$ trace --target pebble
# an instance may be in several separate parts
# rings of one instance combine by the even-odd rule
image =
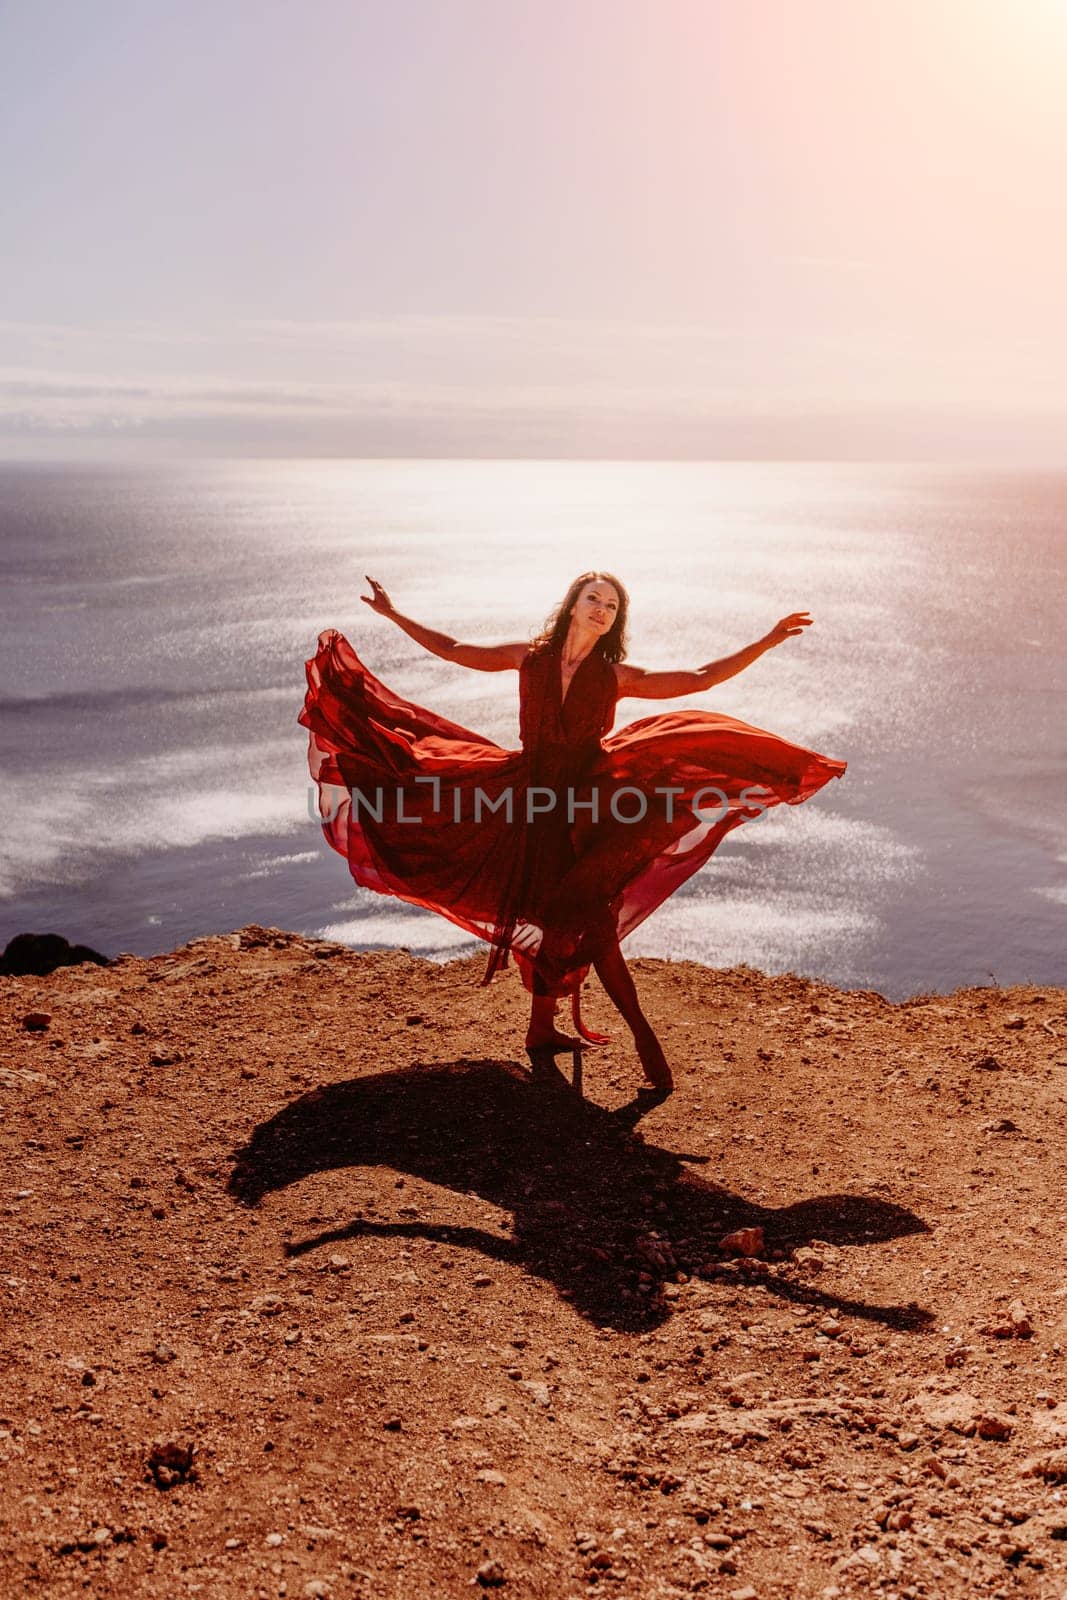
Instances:
[[[1028,1312],[1022,1301],[1017,1299],[1010,1304],[1008,1310],[1008,1316],[1012,1325],[1014,1336],[1023,1339],[1031,1337],[1034,1331],[1032,1321]]]
[[[765,1250],[764,1230],[760,1227],[756,1226],[737,1230],[724,1236],[719,1242],[719,1248],[722,1253],[728,1255],[739,1255],[745,1257],[759,1257]]]
[[[65,1546],[66,1551],[75,1548],[84,1553],[90,1553],[95,1550],[101,1549],[112,1539],[112,1532],[107,1526],[99,1526],[78,1537]]]
[[[283,1534],[276,1532],[271,1532],[266,1535],[265,1542],[268,1547],[275,1548],[279,1547],[283,1542]]]
[[[484,1562],[478,1569],[476,1575],[477,1582],[484,1587],[496,1587],[506,1583],[506,1576],[505,1571],[500,1561],[494,1559]]]
[[[1026,1308],[1021,1300],[1015,1299],[1006,1310],[995,1313],[983,1327],[981,1331],[988,1336],[1000,1339],[1027,1339],[1032,1337],[1034,1331],[1032,1321]]]
[[[193,1445],[182,1445],[172,1441],[154,1443],[149,1452],[147,1465],[158,1488],[167,1489],[182,1481],[191,1470],[194,1450]]]
[[[977,1433],[981,1439],[1002,1441],[1010,1438],[1013,1431],[1013,1424],[1009,1418],[996,1414],[983,1414],[977,1421]]]
[[[925,1394],[917,1397],[917,1403],[927,1424],[938,1429],[949,1429],[967,1438],[975,1432],[976,1418],[980,1409],[979,1403],[973,1395],[960,1391],[954,1391],[948,1394]]]
[[[1061,1447],[1040,1454],[1029,1459],[1022,1468],[1023,1475],[1042,1477],[1054,1482],[1061,1482],[1067,1478],[1067,1447]]]

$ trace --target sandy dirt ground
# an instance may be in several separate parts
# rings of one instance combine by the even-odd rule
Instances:
[[[582,1101],[565,1082],[533,1082],[522,1051],[526,998],[514,971],[479,989],[482,958],[436,966],[399,952],[365,955],[255,926],[153,957],[0,980],[0,1088],[3,1094],[0,1593],[13,1596],[375,1597],[438,1600],[481,1593],[569,1600],[600,1590],[621,1597],[1065,1597],[1067,1590],[1066,990],[975,988],[899,1004],[797,978],[639,959],[634,976],[679,1080],[672,1097],[636,1096],[640,1071],[624,1027],[593,983],[585,1012],[613,1041],[588,1055]]]

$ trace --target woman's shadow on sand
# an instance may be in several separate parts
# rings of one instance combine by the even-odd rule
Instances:
[[[762,1226],[767,1250],[788,1251],[815,1238],[833,1245],[861,1246],[930,1230],[913,1212],[886,1201],[855,1195],[823,1195],[777,1209],[761,1207],[687,1169],[707,1157],[687,1156],[647,1143],[633,1130],[655,1098],[643,1096],[611,1113],[560,1088],[537,1085],[515,1065],[496,1060],[420,1066],[320,1087],[293,1102],[257,1128],[236,1157],[228,1191],[248,1205],[315,1172],[354,1166],[387,1167],[465,1195],[474,1194],[514,1214],[512,1240],[475,1228],[411,1221],[388,1222],[360,1219],[286,1246],[290,1256],[363,1235],[432,1239],[510,1261],[554,1284],[580,1314],[601,1326],[646,1330],[671,1314],[661,1288],[680,1269],[692,1276],[733,1276],[740,1288],[754,1280],[775,1296],[904,1329],[921,1330],[932,1318],[917,1306],[873,1305],[827,1292],[762,1262],[718,1266],[722,1236],[742,1227]]]

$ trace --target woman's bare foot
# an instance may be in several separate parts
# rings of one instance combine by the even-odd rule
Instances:
[[[550,1047],[574,1050],[585,1048],[585,1041],[580,1038],[571,1037],[554,1028],[546,1032],[539,1032],[535,1035],[532,1031],[527,1034],[525,1042],[525,1049],[530,1050],[544,1049]]]
[[[643,1029],[635,1034],[635,1043],[646,1079],[652,1087],[663,1090],[671,1090],[674,1086],[673,1076],[659,1041],[652,1029],[648,1027],[647,1032]]]
[[[581,1015],[580,1002],[580,990],[573,990],[571,998],[572,1019],[576,1030],[583,1040],[591,1044],[598,1045],[610,1043],[610,1036],[590,1029],[584,1023]]]

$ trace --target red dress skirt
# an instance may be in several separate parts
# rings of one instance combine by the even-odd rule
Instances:
[[[687,709],[644,717],[609,735],[617,700],[616,674],[597,650],[581,661],[564,699],[558,651],[532,650],[519,670],[521,749],[512,751],[398,696],[368,671],[345,636],[329,628],[319,636],[317,654],[306,663],[307,693],[298,721],[309,730],[309,762],[326,840],[344,857],[357,884],[438,913],[491,945],[483,984],[513,956],[529,991],[559,996],[576,991],[603,948],[629,933],[707,861],[727,832],[779,803],[799,804],[846,770],[846,765],[723,714]]]

